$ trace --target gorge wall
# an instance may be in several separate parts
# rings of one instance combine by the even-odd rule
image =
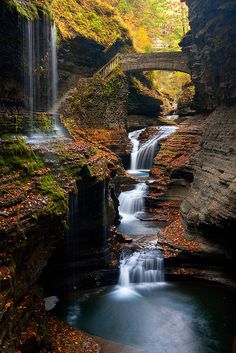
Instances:
[[[235,1],[231,0],[221,1],[223,0],[200,0],[186,0],[189,10],[189,14],[191,30],[187,35],[182,42],[183,51],[189,56],[192,70],[192,78],[196,88],[196,101],[198,109],[203,110],[211,110],[222,104],[236,104],[236,6]]]
[[[196,103],[199,110],[213,111],[206,120],[202,146],[200,150],[191,162],[194,168],[194,178],[189,195],[182,205],[182,216],[185,225],[190,232],[200,232],[214,241],[221,241],[231,248],[235,247],[235,241],[232,236],[236,221],[235,216],[235,205],[236,201],[235,186],[236,165],[235,161],[236,145],[235,139],[236,131],[236,41],[236,1],[209,1],[187,0],[189,11],[191,30],[182,43],[183,49],[189,56],[192,68],[192,76],[196,89]]]
[[[1,48],[0,63],[0,106],[17,106],[22,104],[23,100],[23,94],[22,83],[23,77],[20,69],[21,65],[20,48],[22,43],[19,39],[18,32],[18,16],[16,12],[10,11],[5,2],[0,2],[0,44]]]

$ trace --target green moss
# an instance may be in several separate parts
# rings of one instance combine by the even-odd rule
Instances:
[[[24,171],[26,175],[32,175],[33,172],[43,167],[43,163],[41,159],[35,154],[25,142],[25,140],[21,137],[14,139],[8,136],[3,136],[2,139],[4,141],[1,145],[0,158],[0,165],[4,174],[6,174],[10,171],[14,171],[19,170]]]
[[[8,6],[13,9],[17,11],[20,15],[28,19],[29,20],[33,20],[38,18],[40,12],[45,14],[49,16],[51,15],[51,9],[50,2],[47,0],[42,1],[38,0],[28,0],[30,1],[22,0],[6,0]]]
[[[105,80],[104,92],[105,96],[115,96],[117,92],[118,92],[122,85],[121,81],[120,81],[118,76],[117,75],[113,75],[112,78],[106,81]]]
[[[0,113],[0,135],[8,133],[26,134],[31,133],[41,133],[39,132],[48,133],[53,131],[55,123],[54,117],[50,114],[41,112],[42,113],[34,113],[33,117],[28,114],[18,114]]]
[[[53,214],[59,215],[67,213],[68,209],[68,205],[67,198],[64,191],[62,189],[55,180],[53,176],[49,174],[50,175],[44,175],[40,180],[37,186],[37,187],[41,193],[48,196],[47,211],[48,213]]]
[[[100,92],[100,94],[105,96],[104,98],[112,96],[116,96],[123,84],[122,81],[123,76],[124,78],[124,74],[118,66],[111,74],[109,77],[105,78],[101,76],[97,75],[94,79],[92,83],[83,93],[83,97],[86,96],[86,100],[91,97],[93,99],[95,93],[97,96],[97,92]],[[76,101],[76,105],[80,103],[81,99],[80,97],[80,101]]]

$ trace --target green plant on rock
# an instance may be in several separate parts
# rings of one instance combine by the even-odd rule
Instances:
[[[122,85],[121,76],[121,71],[118,67],[109,78],[105,79],[104,78],[103,85],[104,87],[103,91],[106,97],[107,96],[112,96],[116,95],[119,91]],[[122,75],[123,77],[123,72]]]
[[[27,175],[31,175],[34,171],[39,169],[43,167],[43,162],[26,143],[23,137],[18,137],[14,139],[9,136],[3,136],[2,139],[0,155],[0,165],[5,168],[5,174],[9,171],[21,170],[24,171]]]
[[[52,175],[44,175],[39,181],[37,186],[40,192],[44,195],[48,196],[48,199],[47,210],[49,213],[58,215],[67,213],[68,209],[68,202],[65,193],[56,181]]]
[[[22,16],[28,19],[29,20],[33,20],[39,18],[39,13],[42,13],[46,15],[51,17],[51,5],[49,0],[43,0],[45,1],[37,0],[6,0],[7,5],[11,8],[15,10]]]
[[[47,113],[41,113],[37,116],[33,118],[36,120],[36,124],[39,131],[46,133],[48,133],[52,131],[54,127],[54,118],[50,115]]]

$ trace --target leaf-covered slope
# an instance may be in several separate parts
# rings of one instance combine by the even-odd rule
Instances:
[[[124,24],[121,19],[118,12],[105,1],[97,0],[84,0],[80,1],[72,0],[53,0],[52,5],[52,10],[55,21],[61,33],[64,38],[70,38],[77,33],[87,38],[92,39],[102,44],[111,44],[118,38],[125,38],[128,36],[128,32],[124,26]]]
[[[10,7],[15,9],[19,13],[30,20],[38,17],[40,12],[45,13],[54,19],[61,35],[65,39],[72,38],[76,35],[80,35],[87,38],[95,41],[106,46],[110,45],[118,38],[126,39],[129,35],[125,25],[121,18],[117,9],[109,5],[109,1],[93,0],[51,0],[5,0]]]

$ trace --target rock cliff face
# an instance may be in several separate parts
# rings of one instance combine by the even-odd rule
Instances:
[[[182,215],[185,223],[191,231],[200,231],[204,234],[209,236],[212,240],[219,240],[222,242],[229,242],[229,238],[233,236],[235,230],[236,218],[236,193],[236,181],[235,177],[236,173],[236,166],[235,162],[236,158],[235,121],[236,111],[236,107],[219,107],[207,119],[205,125],[202,147],[191,162],[194,169],[194,180],[189,195],[182,205]]]
[[[69,231],[65,248],[71,250],[67,259],[73,259],[77,248],[78,240],[78,235],[85,248],[89,240],[90,246],[89,251],[93,248],[96,261],[95,267],[103,255],[103,262],[107,254],[99,253],[97,249],[104,245],[106,230],[115,221],[116,213],[114,206],[114,193],[110,182],[115,176],[119,164],[118,159],[114,154],[98,145],[81,138],[75,142],[64,140],[35,147],[34,151],[26,145],[22,139],[10,140],[1,138],[0,195],[0,352],[13,352],[12,346],[19,347],[25,341],[29,341],[31,336],[24,337],[19,335],[30,327],[32,319],[37,329],[30,330],[30,335],[34,332],[44,340],[45,336],[46,322],[39,292],[36,283],[58,243],[67,232],[67,225],[69,225]],[[79,218],[85,216],[85,212],[89,213],[87,223]],[[84,237],[80,236],[80,231],[84,231]],[[102,209],[107,216],[104,220]],[[38,350],[31,348],[31,352]],[[37,309],[38,304],[42,309]],[[59,263],[63,262],[61,257]]]
[[[23,101],[22,76],[21,69],[20,71],[21,63],[20,52],[21,42],[18,35],[19,31],[18,22],[18,16],[16,12],[9,10],[6,5],[4,1],[1,1],[0,6],[0,45],[1,49],[0,62],[0,106],[4,105],[8,107],[21,105]]]
[[[191,30],[182,42],[184,52],[189,55],[192,69],[192,78],[196,88],[196,102],[199,109],[206,110],[211,110],[222,104],[236,104],[236,9],[236,4],[234,0],[228,0],[224,1],[220,0],[185,0],[189,8],[189,13]]]
[[[236,2],[231,0],[224,1],[208,1],[186,0],[189,8],[191,31],[182,42],[184,51],[189,55],[192,68],[192,75],[196,90],[196,102],[199,109],[213,111],[206,120],[203,137],[203,142],[200,150],[191,162],[194,172],[194,179],[188,197],[183,203],[181,209],[183,221],[188,230],[193,233],[200,233],[212,240],[223,242],[229,248],[235,248],[235,241],[232,237],[236,219],[235,212],[236,208],[235,179],[236,171],[235,164],[236,107]]]
[[[60,110],[62,120],[65,125],[70,131],[76,140],[80,134],[87,134],[88,138],[110,148],[114,152],[122,156],[130,152],[130,144],[127,135],[127,116],[128,86],[127,80],[123,73],[118,70],[105,79],[99,76],[87,79],[80,79],[77,83],[75,88],[69,91],[64,101],[61,105]]]
[[[75,118],[78,129],[125,129],[127,125],[127,111],[128,85],[125,76],[120,72],[114,72],[107,80],[99,76],[86,80],[80,80],[77,84],[76,88],[70,91],[68,98],[62,106],[62,112],[65,119],[64,122],[70,125],[70,120]]]

